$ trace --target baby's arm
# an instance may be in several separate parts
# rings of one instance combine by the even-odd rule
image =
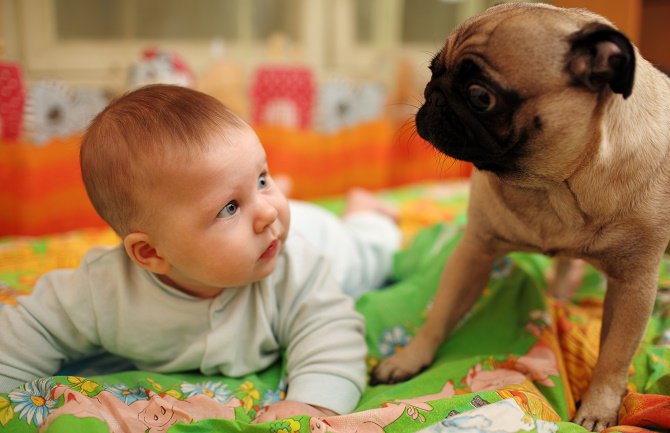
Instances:
[[[17,386],[40,377],[53,375],[59,368],[63,360],[78,357],[93,350],[95,346],[90,343],[74,325],[69,314],[72,307],[64,304],[60,294],[67,292],[68,297],[79,301],[76,307],[84,310],[89,309],[90,317],[94,316],[86,297],[77,295],[77,271],[69,270],[49,272],[39,279],[31,295],[18,297],[16,306],[6,305],[0,307],[0,392],[7,392]]]
[[[327,261],[310,247],[295,248],[290,258],[289,277],[283,282],[291,287],[285,289],[288,295],[281,304],[279,332],[280,343],[286,348],[288,386],[286,400],[306,403],[338,413],[347,413],[354,409],[365,386],[366,378],[365,358],[368,350],[364,340],[364,322],[362,316],[355,311],[352,299],[344,294],[332,275]]]

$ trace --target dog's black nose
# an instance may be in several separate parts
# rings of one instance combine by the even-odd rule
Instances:
[[[430,105],[436,106],[438,107],[446,105],[446,97],[442,91],[438,89],[434,89],[427,95],[426,99],[426,103]]]

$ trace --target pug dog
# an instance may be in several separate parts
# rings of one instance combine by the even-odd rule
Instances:
[[[444,154],[473,164],[467,226],[463,236],[446,264],[427,320],[409,345],[384,361],[375,369],[372,380],[389,384],[409,378],[431,363],[438,348],[481,294],[496,259],[511,251],[539,252],[551,256],[582,259],[606,274],[607,283],[598,358],[589,385],[572,420],[595,432],[616,424],[618,408],[626,391],[629,366],[642,337],[654,306],[659,266],[670,237],[670,80],[641,56],[631,42],[606,19],[582,9],[564,9],[544,4],[506,3],[489,9],[457,26],[430,64],[432,75],[425,89],[425,102],[416,114],[417,133]]]

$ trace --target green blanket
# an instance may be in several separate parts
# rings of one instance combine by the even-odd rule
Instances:
[[[345,433],[364,432],[558,432],[585,431],[569,421],[595,362],[604,282],[598,274],[589,268],[584,284],[573,303],[559,303],[545,295],[544,273],[549,263],[545,257],[527,254],[512,254],[498,261],[483,295],[439,351],[433,366],[403,384],[368,386],[354,414],[319,419],[301,416],[260,424],[249,423],[260,408],[282,398],[285,388],[282,364],[239,380],[199,374],[160,374],[138,371],[99,375],[64,374],[34,381],[0,396],[0,428],[10,432],[172,432]],[[454,222],[433,224],[412,236],[412,241],[395,259],[393,281],[385,289],[367,293],[357,301],[357,309],[366,317],[370,372],[379,361],[407,343],[425,320],[443,265],[461,235],[464,221],[457,218]],[[642,408],[651,406],[651,398],[663,398],[670,393],[670,332],[667,336],[670,299],[661,288],[652,322],[631,367],[630,392],[622,408],[621,421],[633,420]],[[634,422],[611,431],[631,432],[645,423]],[[667,262],[660,275],[661,286],[668,284]],[[667,421],[661,417],[655,428]]]

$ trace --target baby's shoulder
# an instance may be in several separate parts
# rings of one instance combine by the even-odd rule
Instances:
[[[129,276],[136,273],[135,266],[128,256],[122,244],[115,246],[95,247],[88,251],[83,257],[78,271],[86,275],[89,279],[98,280],[106,280],[110,277],[115,280],[120,276]]]
[[[122,244],[114,246],[99,246],[89,249],[84,255],[81,263],[89,265],[105,264],[106,266],[110,262],[124,262],[127,258],[129,261]]]
[[[121,276],[125,274],[124,268],[129,268],[123,257],[125,253],[122,247],[96,247],[86,252],[82,258],[78,267],[57,269],[46,272],[38,279],[32,293],[52,293],[60,299],[62,304],[75,305],[77,299],[94,292],[98,294],[107,292],[114,293],[119,286],[124,288],[125,284],[119,284]]]

